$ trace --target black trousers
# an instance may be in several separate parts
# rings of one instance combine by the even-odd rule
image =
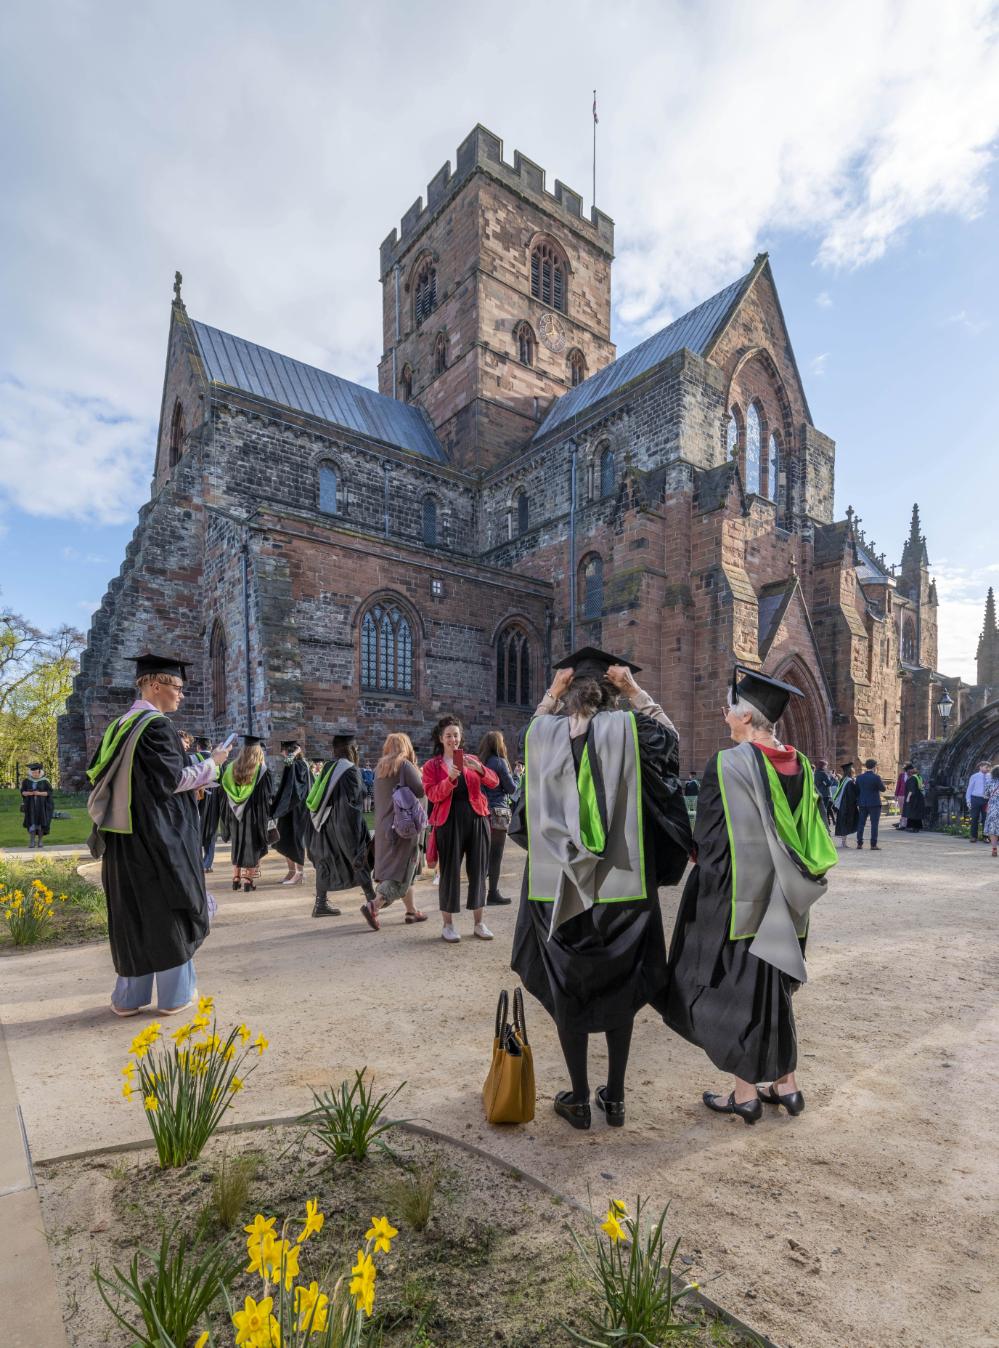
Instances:
[[[498,895],[501,865],[507,836],[507,830],[490,827],[490,835],[488,865],[488,898],[492,899]]]
[[[461,866],[464,859],[468,888],[466,906],[469,910],[481,908],[485,905],[489,846],[489,825],[487,819],[475,813],[466,797],[454,797],[446,824],[436,829],[436,835],[440,868],[439,903],[441,913],[458,913],[461,908]]]

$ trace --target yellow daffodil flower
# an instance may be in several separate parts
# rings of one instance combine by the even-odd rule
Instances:
[[[254,1239],[258,1240],[262,1239],[265,1234],[273,1231],[276,1221],[274,1217],[266,1218],[259,1213],[255,1215],[252,1224],[244,1227],[244,1231]]]
[[[254,1046],[258,1051],[258,1055],[262,1056],[263,1052],[269,1047],[269,1042],[261,1032],[254,1041]]]
[[[391,1240],[398,1236],[398,1230],[391,1226],[386,1217],[372,1217],[371,1226],[365,1234],[365,1240],[374,1240],[374,1253],[382,1252],[391,1253]]]
[[[291,1292],[293,1280],[299,1276],[299,1264],[300,1246],[287,1241],[282,1241],[282,1258],[279,1265],[280,1270],[283,1274],[285,1290]]]
[[[184,1043],[190,1036],[192,1032],[192,1028],[190,1024],[184,1024],[172,1033],[172,1038],[178,1046]]]
[[[229,1045],[222,1053],[223,1060],[227,1062],[232,1060],[235,1055],[235,1045]]]
[[[298,1243],[304,1242],[313,1234],[318,1234],[322,1229],[325,1219],[324,1214],[318,1211],[318,1199],[309,1199],[306,1204],[307,1209],[304,1227],[298,1238]]]
[[[243,1089],[245,1082],[241,1079],[235,1076],[231,1080],[229,1087],[230,1092],[235,1093]]]
[[[600,1229],[605,1233],[613,1244],[626,1238],[626,1233],[621,1225],[615,1212],[612,1210],[608,1212],[606,1220],[600,1225]]]
[[[131,1099],[134,1092],[130,1081],[126,1081],[123,1085],[122,1090],[122,1097],[127,1100]]]
[[[613,1198],[610,1203],[610,1211],[613,1212],[620,1217],[627,1215],[627,1210],[624,1202]]]
[[[260,1239],[248,1238],[247,1249],[250,1260],[246,1272],[258,1274],[262,1279],[270,1280],[280,1263],[281,1245],[272,1232],[268,1231]]]
[[[204,1014],[199,1014],[192,1019],[191,1024],[191,1028],[192,1032],[199,1031],[206,1029],[210,1023],[210,1018]]]
[[[206,1330],[198,1339],[193,1348],[207,1348],[209,1341],[209,1334]]]
[[[156,1095],[151,1093],[144,1098],[144,1107],[147,1112],[157,1112],[158,1108],[158,1101]]]
[[[237,1031],[244,1045],[251,1037],[251,1032],[248,1026],[244,1023],[239,1026]]]
[[[136,1071],[136,1064],[130,1060],[125,1065],[121,1070],[121,1074],[127,1078],[130,1078],[132,1074]]]
[[[315,1280],[307,1288],[301,1285],[294,1289],[294,1306],[299,1315],[299,1329],[319,1334],[325,1331],[328,1312],[329,1297],[321,1292]]]
[[[237,1332],[235,1341],[237,1348],[241,1345],[250,1344],[259,1336],[260,1332],[269,1330],[269,1319],[274,1299],[268,1296],[258,1303],[252,1297],[246,1296],[243,1310],[234,1313],[232,1320]]]
[[[213,998],[206,996],[200,996],[198,1004],[198,1015],[211,1015],[214,1009],[214,1003]]]

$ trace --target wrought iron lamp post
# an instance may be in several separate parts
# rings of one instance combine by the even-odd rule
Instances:
[[[950,723],[949,719],[953,710],[954,702],[946,688],[936,706],[937,711],[941,719],[943,728],[943,739],[947,738]]]

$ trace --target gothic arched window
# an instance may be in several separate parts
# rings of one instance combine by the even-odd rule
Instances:
[[[185,434],[182,405],[178,399],[174,407],[171,425],[169,448],[169,466],[173,467],[178,463],[183,451],[183,445]]]
[[[443,331],[436,336],[434,351],[434,371],[436,377],[445,372],[447,365],[447,339],[446,335]]]
[[[319,509],[322,513],[336,514],[338,510],[338,478],[336,465],[329,461],[324,461],[319,464],[318,479]]]
[[[425,546],[436,546],[438,541],[438,533],[437,506],[435,500],[431,497],[426,497],[423,502],[422,511],[422,540]]]
[[[517,325],[514,336],[517,344],[519,362],[527,366],[533,366],[535,357],[536,341],[534,333],[530,325],[526,322],[522,322]]]
[[[585,359],[581,350],[577,349],[572,350],[569,354],[568,361],[571,387],[575,387],[582,383],[586,377]]]
[[[513,514],[514,518],[515,532],[517,536],[525,534],[529,527],[529,501],[526,491],[522,488],[515,494]]]
[[[907,664],[913,665],[917,663],[918,659],[915,622],[911,616],[904,619],[902,631],[902,661]]]
[[[531,688],[531,654],[528,633],[518,625],[511,625],[503,630],[497,641],[497,703],[518,706],[528,707],[532,705]]]
[[[411,694],[413,690],[413,644],[412,631],[407,618],[398,606],[388,601],[376,601],[364,614],[360,628],[361,691]]]
[[[767,475],[768,498],[777,503],[778,497],[780,462],[780,449],[776,434],[770,434]]]
[[[603,610],[603,559],[597,554],[589,554],[580,565],[582,617],[587,620],[596,620],[601,618]]]
[[[541,239],[531,252],[531,292],[533,297],[561,312],[566,312],[567,287],[567,264],[564,254],[551,242]]]
[[[615,487],[615,454],[609,445],[602,450],[600,457],[600,496],[605,497],[613,494]]]
[[[759,413],[755,404],[751,404],[747,411],[746,420],[745,477],[745,487],[748,494],[760,494],[761,484],[762,433]]]
[[[421,266],[417,274],[414,286],[414,319],[418,326],[433,312],[437,305],[437,276],[436,267],[432,259],[428,257]]]
[[[411,366],[407,363],[402,370],[399,383],[401,399],[407,402],[411,400],[413,393],[413,372]]]
[[[212,628],[209,649],[211,672],[212,708],[214,719],[219,720],[225,716],[227,708],[226,645],[224,630],[220,621],[216,619]]]

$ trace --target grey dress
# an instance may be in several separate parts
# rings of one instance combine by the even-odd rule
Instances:
[[[393,829],[393,793],[397,786],[406,786],[418,800],[425,799],[425,793],[421,772],[417,766],[404,760],[396,777],[376,778],[374,786],[375,842],[374,879],[378,885],[390,883],[407,887],[413,876],[418,849],[418,838],[400,838]]]

